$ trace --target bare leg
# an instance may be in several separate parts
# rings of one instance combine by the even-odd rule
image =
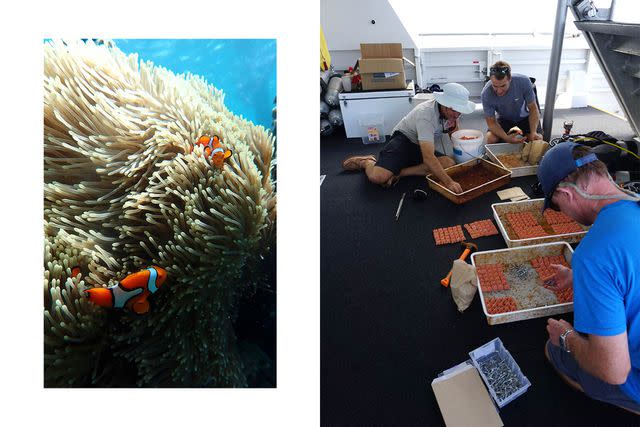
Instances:
[[[409,176],[425,176],[431,173],[431,171],[425,163],[421,163],[421,164],[402,169],[399,175],[400,177]],[[444,169],[455,164],[455,161],[451,158],[447,156],[436,157]]]
[[[430,173],[430,169],[426,164],[422,163],[423,164],[416,165],[402,169],[399,175],[400,177],[411,176],[425,176]]]
[[[381,167],[375,165],[375,162],[371,161],[372,162],[368,162],[365,168],[365,172],[370,182],[375,184],[382,185],[386,184],[393,176],[393,172]]]
[[[352,156],[345,159],[342,164],[343,169],[350,171],[364,170],[370,182],[387,187],[393,185],[400,178],[393,175],[393,172],[382,167],[376,166],[377,159],[372,154],[367,156]]]

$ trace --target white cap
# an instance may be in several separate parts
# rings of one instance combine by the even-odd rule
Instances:
[[[448,83],[442,86],[443,92],[435,92],[434,96],[437,102],[442,105],[453,109],[463,114],[468,114],[473,112],[476,106],[474,102],[469,101],[469,91],[463,86],[457,83]]]

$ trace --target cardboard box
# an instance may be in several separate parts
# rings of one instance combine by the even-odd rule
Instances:
[[[363,90],[406,89],[406,84],[402,51],[402,45],[399,43],[390,43],[388,44],[361,44],[361,57],[359,61],[359,68],[362,80],[362,84]]]
[[[502,427],[503,423],[477,370],[474,366],[464,363],[446,371],[433,381],[431,385],[445,423],[446,427],[466,427],[471,426]]]

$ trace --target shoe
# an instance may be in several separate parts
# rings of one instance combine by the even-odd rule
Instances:
[[[375,156],[371,155],[365,156],[352,156],[347,158],[342,162],[342,166],[344,170],[350,171],[354,171],[361,170],[366,168],[368,162],[371,161],[376,162]]]

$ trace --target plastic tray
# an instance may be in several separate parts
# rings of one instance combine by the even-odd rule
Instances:
[[[489,160],[511,171],[513,177],[536,175],[537,171],[538,165],[530,165],[527,163],[522,166],[516,167],[509,167],[501,162],[497,155],[521,153],[524,147],[523,143],[516,144],[506,143],[498,143],[494,144],[485,145],[485,153]]]
[[[478,158],[444,169],[447,174],[451,176],[472,168],[479,164],[484,168],[489,170],[495,174],[496,178],[483,184],[458,194],[452,192],[435,180],[431,174],[426,177],[430,187],[454,203],[461,204],[480,196],[481,195],[503,186],[511,180],[511,171],[484,159]]]
[[[527,377],[523,373],[509,352],[504,346],[500,338],[496,338],[488,343],[476,349],[469,353],[472,362],[480,374],[497,406],[501,408],[513,400],[527,391],[531,384]],[[485,358],[490,357],[496,353],[501,360],[505,361],[509,370],[505,373],[510,373],[514,377],[518,379],[521,385],[517,390],[505,397],[499,398],[495,390],[492,385],[492,381],[489,380],[480,366]]]
[[[506,214],[515,212],[530,211],[547,232],[549,227],[542,214],[542,209],[544,205],[544,199],[532,199],[522,201],[491,204],[492,210],[499,229],[508,247],[515,247],[554,242],[562,242],[575,243],[580,241],[586,234],[589,228],[580,224],[584,231],[572,233],[550,235],[525,239],[518,239],[511,228],[506,219]]]
[[[558,303],[553,291],[544,288],[535,270],[532,266],[526,279],[520,279],[507,272],[505,275],[510,286],[509,290],[491,292],[491,297],[503,297],[519,295],[524,295],[531,304],[548,301],[549,305],[521,308],[515,311],[497,314],[490,314],[487,309],[483,289],[483,283],[478,280],[478,287],[483,311],[487,319],[488,324],[492,325],[554,315],[573,311],[573,303]],[[530,259],[543,256],[553,256],[561,254],[570,266],[573,252],[571,245],[561,242],[507,249],[477,252],[471,255],[471,262],[474,267],[481,265],[498,263],[516,265],[527,265]],[[515,297],[518,307],[522,307],[521,298]]]

